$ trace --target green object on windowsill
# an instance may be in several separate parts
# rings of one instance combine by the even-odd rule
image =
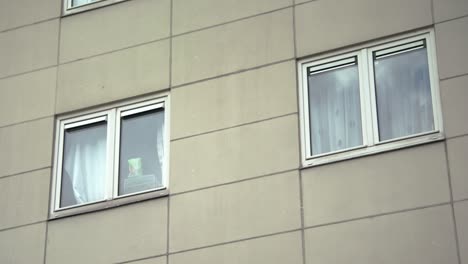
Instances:
[[[133,158],[128,160],[129,172],[129,173],[128,177],[132,177],[139,176],[143,175],[142,160],[142,158]]]

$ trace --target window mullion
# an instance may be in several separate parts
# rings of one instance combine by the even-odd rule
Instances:
[[[118,142],[116,134],[116,114],[115,110],[110,110],[108,113],[108,140],[107,153],[108,153],[106,166],[107,170],[106,185],[106,200],[110,200],[114,197],[113,192],[115,177],[115,173],[114,166],[116,151],[118,149],[114,146]]]
[[[362,132],[363,142],[363,146],[368,146],[372,145],[372,130],[370,129],[371,121],[371,113],[369,101],[368,82],[369,82],[368,77],[367,55],[365,50],[361,50],[358,55],[359,75],[359,86],[361,105]]]
[[[370,132],[369,141],[370,139],[370,146],[376,145],[379,141],[379,129],[378,124],[377,105],[375,85],[374,62],[372,50],[368,49],[364,49],[363,52],[365,54],[367,63],[366,62],[367,69],[366,73],[367,77],[367,82],[366,87],[368,91],[366,93],[369,97],[368,104],[370,116],[369,114],[369,123],[368,127]]]

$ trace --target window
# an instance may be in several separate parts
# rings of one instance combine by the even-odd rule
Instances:
[[[316,165],[325,163],[428,142],[443,139],[438,86],[432,31],[418,33],[405,39],[387,40],[334,56],[298,61],[301,112],[302,161],[304,166]]]
[[[126,1],[124,0],[63,0],[65,1],[64,6],[64,11],[63,9],[64,15],[66,15],[76,13],[100,7],[123,1]]]
[[[152,197],[167,194],[168,178],[168,114],[165,110],[168,103],[167,97],[163,97],[133,104],[118,106],[100,111],[76,116],[70,116],[58,118],[57,123],[55,160],[54,171],[54,196],[51,216],[56,217],[79,213]]]

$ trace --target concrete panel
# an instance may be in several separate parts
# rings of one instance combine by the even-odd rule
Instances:
[[[299,232],[289,233],[250,240],[192,251],[171,255],[169,264],[184,264],[188,263],[195,264],[213,264],[217,263],[230,264],[258,264],[262,263],[275,264],[302,264],[302,246],[301,235]]]
[[[450,206],[439,207],[396,214],[327,226],[306,230],[305,234],[306,244],[306,263],[337,264],[357,264],[368,263],[391,264],[397,263],[402,264],[413,264],[417,263],[432,264],[458,264],[451,209]]]
[[[53,128],[53,118],[46,118],[38,120],[7,127],[0,128],[0,177],[51,166]]]
[[[42,264],[44,260],[44,250],[45,242],[46,224],[42,223],[8,230],[0,232],[0,263],[11,264]]]
[[[435,21],[438,22],[456,18],[468,15],[468,0],[434,0],[434,13]]]
[[[54,115],[56,82],[56,67],[0,80],[0,88],[2,96],[0,96],[0,127],[3,126]]]
[[[60,61],[65,62],[135,45],[167,37],[169,36],[170,28],[170,0],[135,0],[126,2],[116,5],[108,6],[73,16],[66,17],[62,19],[61,30]]]
[[[446,202],[450,201],[450,197],[444,147],[442,142],[428,145],[401,150],[312,168],[303,171],[304,215],[306,226],[311,226],[400,210]]]
[[[11,75],[29,71],[57,64],[58,30],[58,20],[54,20],[25,27],[16,30],[0,33],[0,78]]]
[[[47,264],[60,263],[112,263],[142,258],[166,253],[167,231],[167,199],[162,198],[155,200],[133,204],[113,209],[55,220],[48,224]]]
[[[240,21],[177,37],[173,39],[172,85],[177,85],[232,72],[286,59],[293,58],[293,43],[292,10],[288,9]]]
[[[167,264],[167,260],[166,257],[157,257],[159,258],[154,258],[148,259],[137,261],[127,262],[130,264]]]
[[[201,188],[277,172],[293,169],[299,166],[297,120],[298,116],[294,115],[217,132],[171,142],[171,189],[173,193]]]
[[[445,132],[447,137],[450,137],[468,134],[468,122],[466,122],[466,117],[468,113],[468,75],[447,80],[441,82],[441,92],[442,110],[444,121]]]
[[[110,102],[116,100],[161,90],[169,86],[169,41],[165,40],[113,53],[111,53],[59,66],[57,101],[56,112],[61,113],[82,108]]]
[[[177,34],[223,23],[241,18],[250,16],[288,6],[292,4],[292,0],[259,0],[255,1],[247,0],[200,0],[196,1],[190,0],[175,0],[173,4],[174,16],[173,20],[174,34]]]
[[[61,0],[43,0],[39,1],[35,0],[20,0],[12,1],[4,0],[0,2],[0,31],[1,31],[21,26],[30,24],[48,19],[55,18],[60,16]]]
[[[173,196],[170,205],[170,253],[183,250],[246,238],[300,228],[299,181],[297,172],[288,173],[265,177],[249,181],[241,182]]]
[[[432,24],[431,0],[395,0],[391,1],[385,0],[353,0],[349,1],[335,0],[328,0],[326,1],[315,1],[305,4],[296,7],[296,28],[297,50],[298,56],[305,56],[377,38],[413,29],[425,26]]]
[[[172,127],[171,128],[172,138],[178,138],[246,123],[292,113],[297,111],[297,103],[295,79],[295,63],[292,61],[250,71],[187,86],[172,91],[171,106]]]
[[[10,177],[0,178],[0,207],[2,212],[2,216],[0,219],[0,229],[1,229],[43,221],[47,219],[49,199],[50,169],[46,169]]]
[[[467,50],[468,44],[468,17],[454,20],[435,25],[438,63],[439,77],[442,79],[468,73],[468,54]]]
[[[468,162],[465,160],[468,156],[468,136],[447,140],[447,146],[448,156],[450,169],[450,173],[452,185],[453,197],[455,200],[466,199],[468,198]]]
[[[463,202],[459,202],[454,204],[456,222],[457,224],[457,230],[459,243],[459,247],[461,260],[461,264],[468,264],[468,201]]]

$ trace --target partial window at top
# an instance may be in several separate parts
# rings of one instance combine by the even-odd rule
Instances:
[[[64,7],[63,14],[66,15],[82,12],[84,11],[93,9],[104,6],[123,1],[126,1],[124,0],[64,0]]]

